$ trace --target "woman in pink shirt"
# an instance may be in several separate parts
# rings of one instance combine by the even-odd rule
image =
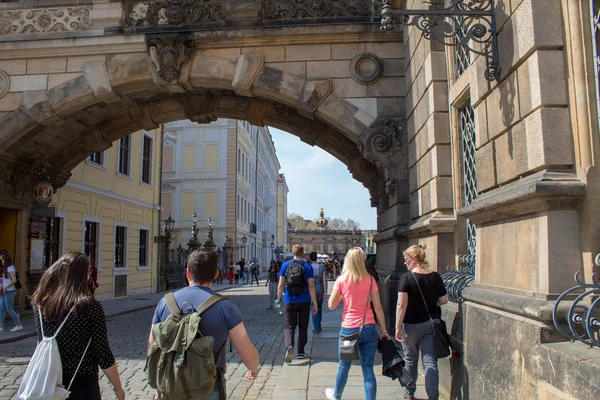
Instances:
[[[375,400],[377,388],[373,367],[378,340],[381,336],[390,339],[386,329],[385,319],[376,282],[368,273],[365,267],[365,255],[360,247],[350,249],[346,256],[342,274],[335,282],[328,304],[330,310],[334,310],[343,298],[344,304],[340,334],[347,335],[360,331],[359,348],[360,358],[364,381],[364,389],[367,400]],[[330,400],[340,400],[345,387],[352,362],[340,360],[335,387],[326,389],[326,397]],[[378,332],[374,314],[370,306],[371,301],[374,307],[382,333]]]

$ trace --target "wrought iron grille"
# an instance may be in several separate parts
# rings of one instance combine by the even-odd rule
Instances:
[[[476,151],[474,115],[474,111],[469,101],[469,103],[459,110],[461,145],[462,149],[463,181],[464,205],[469,205],[477,198],[477,180],[475,159],[476,155]],[[470,256],[465,265],[474,274],[476,247],[476,227],[467,218],[466,223],[466,238],[467,256]]]
[[[591,20],[592,25],[593,47],[593,54],[596,68],[595,69],[596,88],[597,100],[598,117],[600,120],[600,55],[599,57],[600,49],[600,0],[590,0]]]
[[[469,27],[465,22],[465,18],[459,18],[460,20],[455,29],[456,33],[453,38],[454,44],[455,72],[455,77],[458,78],[466,71],[470,64],[470,52],[468,47],[465,43],[467,34]]]

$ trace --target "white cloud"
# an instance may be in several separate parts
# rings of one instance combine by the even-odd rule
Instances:
[[[302,142],[295,136],[283,131],[270,127],[278,158],[281,165],[281,171],[285,176],[290,191],[288,197],[288,213],[296,213],[308,219],[313,219],[317,217],[321,207],[325,208],[325,215],[332,218],[352,219],[360,223],[362,229],[376,229],[376,210],[370,207],[369,191],[359,182],[353,179],[346,166],[334,157],[320,148],[310,146]]]

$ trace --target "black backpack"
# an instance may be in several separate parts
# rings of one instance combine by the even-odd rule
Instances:
[[[301,262],[295,261],[291,261],[289,266],[287,268],[285,275],[285,279],[286,287],[290,296],[295,297],[305,292],[306,285],[305,276],[305,271],[303,266]]]

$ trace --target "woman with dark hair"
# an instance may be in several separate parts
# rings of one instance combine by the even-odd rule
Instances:
[[[17,282],[16,275],[16,271],[9,253],[7,250],[1,250],[0,253],[0,331],[4,331],[5,310],[10,315],[15,325],[10,331],[12,332],[21,331],[23,328],[18,314],[14,309],[14,299],[16,292],[15,283]]]
[[[72,380],[70,400],[101,400],[101,395],[98,380],[99,365],[113,386],[117,399],[121,400],[125,398],[114,357],[108,343],[105,315],[101,305],[93,297],[89,289],[89,260],[83,253],[71,252],[65,254],[50,267],[43,275],[36,290],[31,297],[38,334],[38,340],[55,335],[61,357],[63,372],[63,384],[67,387]]]

